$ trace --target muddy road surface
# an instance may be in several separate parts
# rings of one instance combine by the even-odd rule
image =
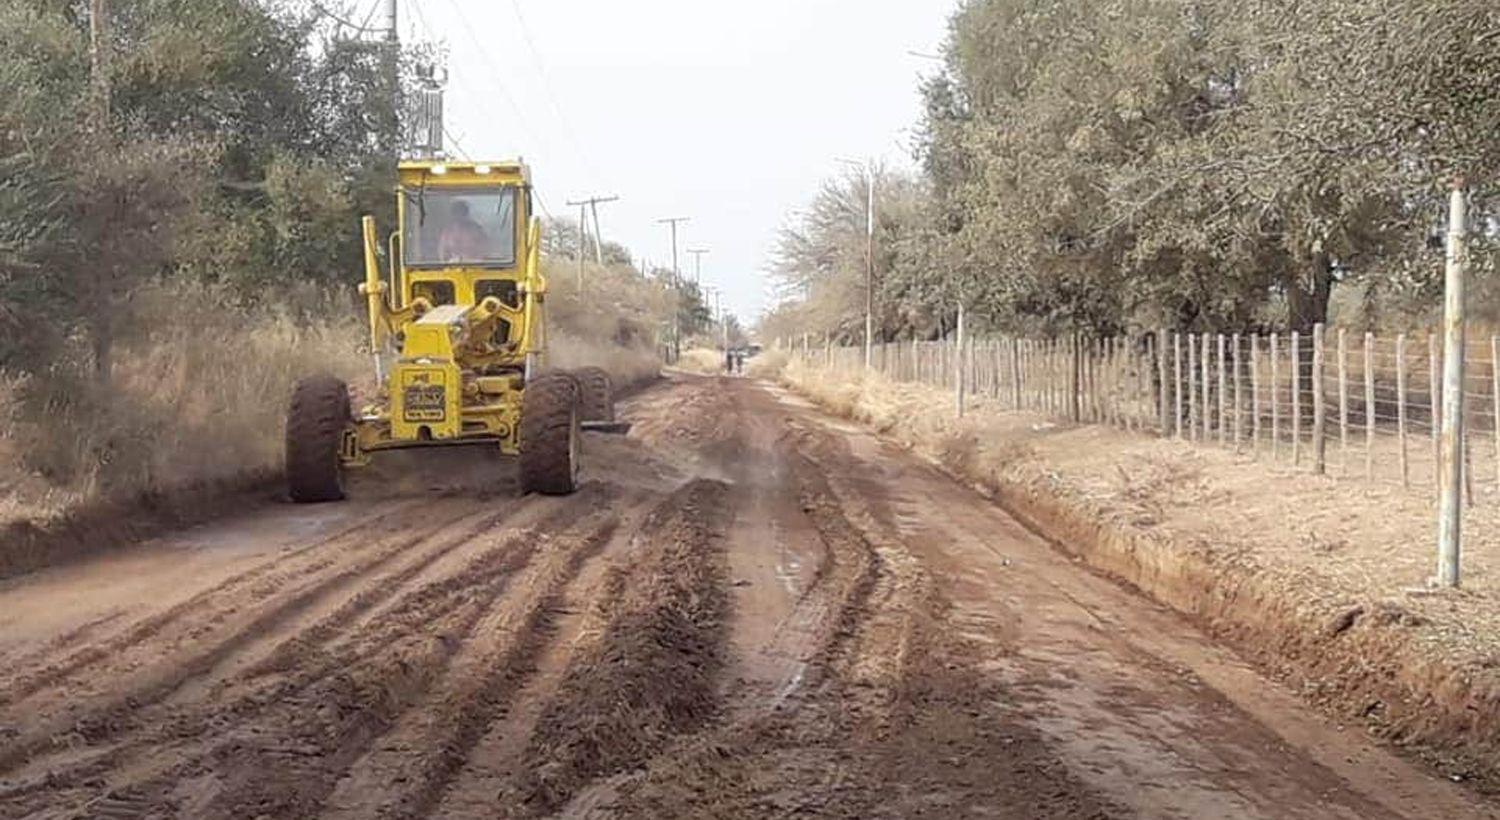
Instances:
[[[517,497],[508,468],[479,453],[387,463],[357,480],[352,502],[315,506],[273,505],[112,556],[0,584],[0,817],[217,818],[593,817],[1448,818],[1496,816],[1482,799],[1314,713],[1184,621],[1076,564],[992,505],[906,453],[760,382],[678,375],[624,402],[630,437],[589,437],[586,487],[570,498]]]

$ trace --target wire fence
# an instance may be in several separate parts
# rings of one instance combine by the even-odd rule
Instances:
[[[1160,332],[1122,337],[1033,339],[1007,337],[879,344],[870,349],[871,367],[890,379],[952,390],[960,415],[977,399],[1004,410],[1031,412],[1064,422],[1101,424],[1223,447],[1320,473],[1437,490],[1442,406],[1442,347],[1435,333],[1378,335],[1316,326],[1312,333],[1229,334]],[[1500,337],[1470,338],[1465,354],[1463,455],[1466,499],[1473,505],[1477,495],[1500,493]],[[851,376],[864,370],[864,348],[813,345],[805,336],[793,349],[804,360]]]

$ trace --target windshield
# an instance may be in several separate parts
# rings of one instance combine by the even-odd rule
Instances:
[[[407,266],[428,266],[461,264],[491,267],[509,267],[515,264],[515,188],[459,189],[426,189],[405,190],[405,214],[404,259]]]

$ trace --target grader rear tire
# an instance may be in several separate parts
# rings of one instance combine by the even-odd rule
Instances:
[[[579,476],[581,435],[580,426],[579,385],[572,374],[550,373],[541,376],[528,383],[524,389],[519,433],[520,442],[519,465],[522,491],[554,495],[570,494],[576,490]]]
[[[344,431],[352,419],[348,386],[340,379],[325,374],[302,379],[296,384],[288,411],[285,434],[285,465],[288,494],[297,503],[336,501],[346,497],[340,453]]]
[[[606,371],[599,367],[583,367],[574,371],[580,390],[580,408],[581,420],[585,422],[614,422],[615,414],[611,379]]]

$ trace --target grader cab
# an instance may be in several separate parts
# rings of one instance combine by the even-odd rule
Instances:
[[[326,374],[301,380],[294,389],[286,424],[286,477],[289,496],[300,503],[345,498],[345,471],[367,464],[382,449],[483,444],[518,459],[522,490],[565,495],[577,487],[580,465],[580,431],[587,426],[616,433],[609,376],[599,367],[567,371],[546,370],[545,280],[540,269],[540,223],[532,216],[529,170],[520,162],[466,163],[424,161],[400,163],[397,207],[398,229],[387,238],[385,271],[381,271],[379,237],[372,217],[362,219],[365,277],[359,289],[366,299],[377,387],[374,400],[354,412],[347,383]]]

